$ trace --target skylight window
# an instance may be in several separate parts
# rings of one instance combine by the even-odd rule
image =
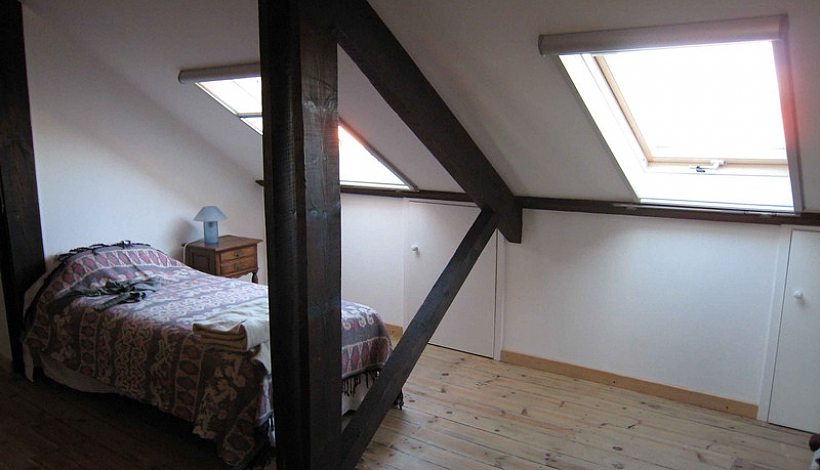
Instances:
[[[340,170],[340,184],[346,185],[378,188],[410,190],[412,189],[367,148],[363,142],[341,124],[338,131],[339,136]]]
[[[786,165],[786,152],[776,71],[771,42],[756,42],[657,49],[600,54],[594,56],[640,143],[649,161],[695,163],[722,160],[726,162]]]
[[[340,124],[339,129],[339,149],[340,185],[399,190],[415,190],[414,186],[395,169],[374,149],[350,129]],[[198,86],[259,134],[263,134],[263,124],[261,98],[261,79],[257,77],[235,78],[237,79],[214,80],[195,82]]]
[[[251,117],[241,117],[242,121],[261,135],[263,132],[263,118],[260,116],[253,116]]]
[[[784,113],[793,111],[792,103],[781,104],[781,97],[791,95],[784,65],[785,18],[773,17],[719,22],[544,36],[538,38],[541,54],[557,56],[640,202],[738,209],[792,211],[800,206],[796,135]]]
[[[262,111],[261,84],[261,77],[249,77],[227,80],[219,80],[199,82],[196,84],[230,111],[237,115],[261,115]]]

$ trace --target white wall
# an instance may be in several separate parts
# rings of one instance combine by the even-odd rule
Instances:
[[[781,229],[771,226],[539,211],[525,211],[523,245],[507,245],[506,311],[504,337],[505,349],[744,401],[756,403],[762,378]]]
[[[385,322],[395,325],[403,326],[403,297],[404,281],[403,258],[404,234],[404,205],[402,199],[374,197],[346,194],[342,196],[342,298],[371,306],[379,312]]]
[[[131,85],[125,77],[119,75],[75,42],[58,27],[24,7],[26,51],[39,198],[45,251],[47,258],[75,247],[98,243],[110,243],[126,239],[148,243],[178,258],[182,256],[181,243],[202,238],[202,225],[191,220],[203,205],[218,205],[229,218],[220,224],[220,232],[259,238],[264,238],[263,191],[254,181],[254,176],[232,163],[229,158]],[[8,333],[2,303],[0,298],[0,356],[10,356]],[[264,281],[266,271],[264,245],[260,245],[260,280]],[[175,80],[175,74],[169,73],[169,80]]]
[[[125,239],[148,243],[176,257],[181,257],[181,243],[202,238],[202,225],[191,219],[203,205],[218,205],[229,218],[220,224],[220,233],[262,238],[264,233],[262,191],[251,174],[231,162],[229,158],[151,100],[60,29],[30,10],[24,8],[27,59],[38,185],[45,252],[48,256],[93,243],[110,243]],[[175,73],[169,73],[168,80],[175,80]],[[259,259],[264,264],[263,249]]]
[[[523,244],[506,246],[505,316],[503,342],[504,349],[757,404],[763,372],[781,229],[773,226],[525,210]],[[343,201],[343,295],[378,307],[393,324],[392,308],[401,308],[403,266],[402,225],[393,215],[401,212],[402,201],[366,196],[344,196]]]
[[[753,402],[757,401],[773,286],[778,228],[761,226],[526,211],[524,244],[507,246],[504,345],[506,349]],[[81,245],[130,239],[149,243],[178,256],[180,243],[201,237],[201,227],[190,219],[202,205],[218,204],[230,219],[219,225],[224,233],[259,237],[263,236],[262,193],[253,176],[173,115],[59,28],[26,9],[25,24],[38,183],[46,254],[53,254]],[[345,195],[343,199],[343,297],[375,306],[389,323],[401,324],[403,296],[403,201],[392,199]],[[5,330],[0,326],[0,354]],[[174,79],[176,70],[168,70],[169,81]]]

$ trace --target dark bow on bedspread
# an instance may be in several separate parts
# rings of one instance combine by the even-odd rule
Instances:
[[[149,278],[143,280],[107,281],[103,286],[95,288],[87,288],[78,286],[68,291],[64,298],[83,296],[91,297],[104,296],[115,296],[94,307],[98,311],[102,311],[119,304],[126,303],[134,303],[143,299],[149,294],[157,291],[161,286],[161,282],[159,278]]]

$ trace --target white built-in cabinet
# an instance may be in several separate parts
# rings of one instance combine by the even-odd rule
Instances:
[[[792,230],[779,330],[774,369],[774,375],[769,412],[769,422],[811,432],[820,432],[820,231]]]
[[[405,281],[404,307],[405,327],[409,324],[428,293],[480,212],[475,206],[414,201],[408,201],[406,208],[406,247],[404,259]],[[430,342],[437,345],[485,356],[492,357],[494,353],[496,306],[497,232],[492,237],[458,294]]]

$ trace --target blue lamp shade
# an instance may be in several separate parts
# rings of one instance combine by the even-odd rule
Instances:
[[[227,218],[217,206],[204,206],[197,214],[194,218],[195,221],[202,221],[204,226],[204,244],[217,244],[219,236],[218,233],[218,221],[226,220]]]

